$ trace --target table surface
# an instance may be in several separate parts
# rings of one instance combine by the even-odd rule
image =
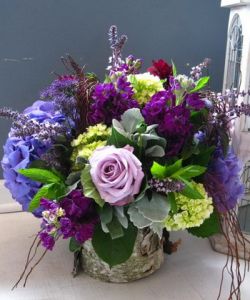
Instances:
[[[183,232],[173,233],[172,238],[182,238],[182,243],[178,252],[170,256],[166,256],[165,263],[161,269],[147,278],[127,284],[113,284],[101,282],[93,279],[84,274],[72,279],[71,273],[73,260],[72,255],[68,250],[68,242],[64,240],[58,241],[54,251],[47,253],[44,259],[31,275],[26,288],[20,287],[11,292],[11,288],[22,271],[28,250],[35,234],[39,229],[39,221],[29,213],[16,213],[0,214],[0,300],[7,300],[64,300],[68,299],[73,300],[84,299],[134,300],[157,300],[216,300],[221,274],[221,270],[225,262],[225,256],[214,252],[206,239],[197,239]],[[250,300],[250,273],[248,273],[242,288],[242,300]],[[229,287],[227,277],[224,290]],[[221,299],[226,300],[226,292]]]

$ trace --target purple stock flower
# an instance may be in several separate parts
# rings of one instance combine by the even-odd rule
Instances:
[[[199,94],[198,93],[194,93],[192,94],[188,94],[185,98],[186,104],[192,109],[197,111],[203,109],[206,105],[205,101],[201,99],[200,98]]]
[[[137,101],[133,99],[133,92],[129,82],[128,83],[125,76],[120,76],[117,81],[117,87],[112,83],[105,83],[97,84],[93,93],[92,96],[93,101],[90,107],[89,118],[90,125],[94,125],[102,122],[109,126],[112,124],[112,119],[116,119],[120,120],[121,115],[127,110],[131,108],[138,107]]]
[[[42,244],[46,249],[51,250],[52,250],[55,244],[55,240],[53,236],[49,235],[47,232],[43,231],[40,234],[39,232],[39,237],[42,243]]]
[[[178,154],[182,148],[186,140],[190,135],[192,131],[192,126],[189,120],[190,118],[190,110],[186,108],[184,104],[176,106],[173,106],[175,102],[175,97],[171,91],[162,91],[154,95],[151,99],[145,106],[143,110],[143,115],[147,124],[158,124],[157,132],[162,136],[167,139],[167,147],[166,152],[168,156],[174,156]]]
[[[45,199],[41,199],[41,204],[43,209],[43,220],[41,225],[42,229],[41,233],[39,235],[43,246],[49,250],[52,250],[56,240],[61,236],[65,239],[73,237],[80,243],[83,243],[93,236],[95,226],[99,221],[98,215],[95,209],[95,205],[93,200],[84,196],[81,190],[74,190],[66,197],[58,203]]]
[[[217,149],[212,160],[210,164],[207,172],[205,176],[205,186],[208,193],[213,199],[215,205],[218,211],[222,213],[234,208],[236,206],[237,202],[244,193],[244,186],[240,179],[241,165],[237,157],[233,152],[232,148],[230,148],[226,157],[224,157],[221,149]]]

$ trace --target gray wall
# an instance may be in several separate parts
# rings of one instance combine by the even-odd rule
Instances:
[[[228,14],[228,10],[220,8],[220,0],[108,0],[104,1],[90,0],[0,0],[0,106],[9,106],[21,110],[37,99],[39,90],[45,87],[53,78],[52,71],[59,73],[64,71],[60,61],[60,56],[66,53],[70,53],[81,63],[86,65],[87,69],[96,72],[99,76],[103,76],[109,54],[107,39],[107,31],[110,25],[117,24],[121,33],[126,33],[130,39],[123,54],[133,54],[144,59],[144,69],[150,64],[152,58],[164,58],[168,60],[173,59],[180,71],[188,71],[187,64],[194,65],[200,62],[205,57],[210,57],[214,61],[211,68],[212,86],[219,90],[222,84]],[[0,145],[4,144],[10,124],[4,120],[0,120]],[[2,148],[1,146],[0,157],[2,157]]]

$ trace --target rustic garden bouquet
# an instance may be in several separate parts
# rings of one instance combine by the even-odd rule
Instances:
[[[235,97],[242,96],[235,91],[230,91],[223,95],[209,91],[209,77],[201,75],[207,68],[209,59],[193,68],[188,76],[178,73],[174,63],[170,65],[161,59],[153,62],[146,72],[141,72],[142,61],[130,55],[123,60],[121,51],[127,39],[124,35],[118,38],[116,26],[112,26],[108,34],[112,52],[104,81],[100,81],[95,74],[86,72],[69,56],[61,59],[70,74],[59,76],[41,93],[38,101],[20,113],[7,108],[1,109],[0,116],[14,120],[4,148],[2,167],[6,185],[15,200],[21,204],[24,211],[29,211],[41,219],[41,228],[34,240],[21,279],[35,259],[32,250],[36,253],[39,246],[45,247],[38,263],[48,250],[53,250],[58,238],[69,239],[69,249],[75,253],[75,273],[80,265],[92,276],[109,281],[130,281],[147,275],[159,268],[163,261],[163,252],[171,253],[177,249],[179,242],[169,242],[169,232],[186,229],[190,234],[204,238],[220,232],[227,237],[232,234],[235,240],[244,238],[239,227],[234,209],[243,192],[243,186],[240,180],[241,166],[230,145],[230,125],[233,118],[250,112],[248,105],[235,105]],[[230,256],[234,253],[232,242],[227,238]],[[237,293],[237,287],[233,286],[230,293]]]

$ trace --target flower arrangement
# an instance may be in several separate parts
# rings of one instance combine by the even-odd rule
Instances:
[[[239,106],[231,101],[235,99],[229,91],[224,95],[211,92],[208,88],[209,77],[201,75],[208,65],[208,60],[193,68],[189,76],[178,74],[174,63],[170,65],[162,59],[153,62],[146,72],[140,72],[142,60],[129,56],[123,60],[121,51],[128,37],[118,37],[116,26],[111,26],[109,36],[112,53],[104,82],[100,81],[95,74],[83,72],[70,55],[62,61],[73,73],[60,76],[40,94],[40,99],[22,113],[6,108],[0,109],[0,116],[14,120],[4,148],[2,163],[5,184],[15,200],[21,204],[24,211],[29,211],[41,219],[41,227],[30,250],[41,246],[45,248],[42,258],[48,250],[53,250],[58,238],[69,239],[69,248],[75,255],[75,272],[77,272],[85,245],[91,245],[91,253],[95,252],[96,257],[111,268],[126,263],[132,256],[138,236],[148,233],[158,241],[158,250],[170,253],[176,250],[178,243],[168,241],[169,231],[185,230],[198,237],[208,237],[219,232],[228,237],[228,230],[224,230],[225,224],[233,230],[235,239],[243,239],[234,209],[244,190],[240,178],[241,166],[230,145],[230,121],[235,117],[250,113],[249,107],[243,104]],[[34,257],[29,254],[22,279]],[[233,243],[227,238],[230,256],[233,252]],[[240,281],[237,288],[231,289],[231,295],[238,293]],[[30,273],[25,277],[25,283]]]

